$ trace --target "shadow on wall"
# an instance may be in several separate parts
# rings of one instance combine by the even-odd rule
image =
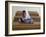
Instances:
[[[30,16],[31,16],[34,21],[40,21],[40,17],[38,13],[39,12],[29,11],[28,12]],[[13,21],[18,21],[19,19],[19,17],[20,19],[22,15],[22,11],[17,11],[14,17],[12,18],[14,18]]]

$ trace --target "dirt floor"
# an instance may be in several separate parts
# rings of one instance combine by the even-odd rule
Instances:
[[[27,30],[36,29],[40,29],[40,24],[38,23],[31,24],[21,23],[14,23],[14,25],[12,27],[13,30]]]

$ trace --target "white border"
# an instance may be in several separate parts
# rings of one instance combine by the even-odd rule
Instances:
[[[18,3],[9,3],[8,7],[9,9],[8,8],[9,14],[9,27],[8,31],[9,29],[9,34],[20,34],[31,33],[36,33],[43,32],[43,5],[32,4],[28,4]],[[17,30],[19,31],[15,30],[17,31],[12,31],[12,6],[23,6],[34,7],[40,7],[41,9],[41,29],[37,30]]]

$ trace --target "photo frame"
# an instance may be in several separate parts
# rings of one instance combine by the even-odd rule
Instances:
[[[45,3],[40,3],[40,2],[25,2],[24,1],[22,2],[22,1],[5,1],[5,36],[16,36],[17,35],[18,36],[18,35],[34,35],[34,34],[44,34],[45,33]],[[28,12],[33,20],[33,22],[31,21],[30,22],[27,22],[27,20],[26,21],[24,21],[24,23],[22,22],[23,20],[21,22],[20,21],[18,22],[19,19],[21,20],[20,18],[22,17],[19,17],[23,15],[22,12],[26,12],[28,14]],[[26,16],[30,17],[27,14]],[[19,12],[21,12],[20,14]],[[30,19],[28,20],[29,21]],[[14,20],[14,19],[16,19]],[[17,12],[18,12],[18,13]],[[22,15],[21,15],[22,14]],[[16,21],[17,20],[17,21]],[[32,24],[33,23],[33,24]]]

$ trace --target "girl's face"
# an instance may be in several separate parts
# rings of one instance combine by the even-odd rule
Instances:
[[[26,16],[26,12],[24,12],[22,14],[24,18]]]

